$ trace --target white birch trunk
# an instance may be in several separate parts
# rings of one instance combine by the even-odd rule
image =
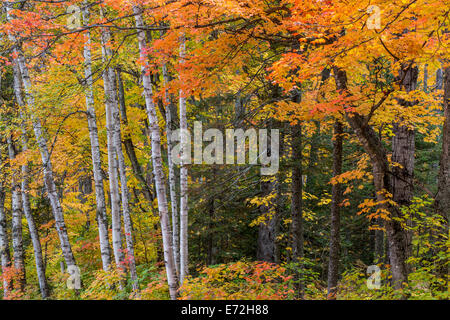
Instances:
[[[127,185],[126,168],[122,146],[121,133],[121,124],[118,105],[115,103],[113,113],[113,118],[115,129],[115,134],[114,140],[117,156],[120,180],[122,205],[122,211],[124,223],[126,246],[127,244],[128,264],[132,283],[132,287],[135,291],[139,289],[134,252],[134,247],[132,225],[129,204],[129,190]]]
[[[27,104],[31,118],[35,137],[41,156],[44,174],[44,181],[55,221],[55,225],[58,235],[63,255],[67,266],[73,268],[77,268],[69,240],[65,223],[64,217],[53,176],[53,171],[46,139],[43,133],[41,122],[39,118],[35,116],[33,112],[34,104],[34,97],[31,88],[31,82],[25,60],[20,48],[17,48],[16,57],[13,62],[20,68],[16,68],[14,72],[20,72],[20,76],[24,89]],[[11,42],[16,44],[17,42],[14,36],[9,33],[9,38]],[[10,4],[6,5],[7,13],[7,19],[9,18]]]
[[[1,262],[2,274],[6,274],[7,270],[11,265],[7,232],[6,213],[4,208],[5,200],[6,195],[3,188],[2,182],[0,182],[0,258]],[[7,297],[11,287],[9,281],[3,276],[3,296]],[[1,164],[1,156],[0,158],[0,166]]]
[[[28,165],[22,165],[22,201],[23,211],[26,218],[30,235],[32,242],[33,247],[38,280],[41,296],[44,300],[49,297],[49,290],[47,281],[45,273],[45,266],[43,261],[42,250],[38,229],[35,223],[31,210],[29,198],[29,184],[28,180],[29,174]]]
[[[24,258],[23,241],[22,218],[23,217],[20,189],[20,184],[17,178],[18,174],[15,170],[11,170],[11,200],[12,222],[12,235],[13,257],[13,263],[15,268],[18,273],[18,280],[21,288],[23,291],[26,281]],[[8,146],[8,153],[10,161],[14,160],[16,155],[10,134],[7,138]]]
[[[164,173],[161,155],[161,143],[160,134],[156,110],[153,100],[153,95],[151,79],[146,67],[142,65],[141,70],[143,81],[143,89],[146,105],[146,109],[150,127],[151,135],[151,143],[153,167],[158,204],[161,228],[165,263],[168,282],[171,299],[176,299],[177,296],[178,282],[174,258],[172,250],[172,234],[170,225]],[[135,23],[137,30],[140,54],[140,57],[143,61],[146,57],[145,52],[146,45],[145,31],[143,30],[144,24],[142,16],[142,10],[137,6],[133,6],[133,11],[135,15]]]
[[[86,90],[86,107],[91,148],[91,153],[93,169],[93,174],[97,208],[96,213],[96,219],[98,227],[100,248],[103,270],[107,271],[110,269],[111,259],[111,251],[109,243],[106,206],[103,178],[101,167],[101,156],[95,110],[94,101],[92,71],[92,63],[90,45],[90,32],[86,32],[87,40],[84,46],[84,54]],[[85,4],[85,8],[83,11],[83,20],[85,25],[89,25],[89,11],[86,0]]]
[[[186,105],[186,98],[182,89],[180,89],[180,95],[179,99],[180,107],[180,121],[181,137],[180,142],[182,147],[181,151],[180,186],[180,284],[182,284],[188,272],[188,174],[187,159],[190,155],[186,155],[186,145],[190,142],[186,133],[188,128],[187,126]],[[185,51],[185,38],[183,34],[181,39],[180,52],[180,63],[184,63]]]
[[[180,253],[179,246],[180,242],[179,233],[179,225],[178,202],[176,190],[176,186],[175,167],[172,157],[172,149],[173,145],[172,140],[172,121],[173,117],[171,107],[172,107],[170,99],[168,95],[168,91],[166,88],[165,93],[165,99],[166,105],[165,109],[166,123],[166,133],[167,145],[168,157],[169,179],[169,189],[171,202],[172,222],[173,239],[172,240],[173,253],[175,262],[176,271],[179,276],[180,272]],[[166,64],[164,64],[162,70],[165,86],[169,81],[169,77]]]
[[[49,154],[46,140],[43,133],[40,119],[34,116],[31,111],[34,134],[39,148],[43,165],[43,167],[45,184],[55,221],[55,225],[59,238],[62,251],[67,267],[76,268],[76,263],[72,251],[68,236],[63,213],[53,176],[53,170]],[[20,69],[22,76],[22,80],[27,98],[27,103],[29,108],[33,108],[34,102],[34,98],[31,92],[31,84],[27,68],[25,64],[23,55],[19,54],[18,60]]]
[[[23,212],[26,218],[32,242],[39,285],[42,298],[45,299],[49,297],[49,290],[45,272],[45,266],[43,262],[42,251],[40,240],[39,233],[32,215],[29,197],[29,169],[28,164],[23,164],[21,168],[22,173],[21,188],[22,204]],[[21,87],[20,74],[17,64],[12,67],[16,70],[13,75],[14,81],[14,91],[17,103],[19,107],[19,113],[21,121],[21,126],[22,132],[21,137],[22,151],[24,152],[28,150],[28,139],[24,119],[24,115],[21,108],[24,106]]]
[[[120,197],[119,190],[118,171],[116,157],[116,145],[115,140],[117,136],[116,127],[114,119],[114,113],[117,106],[117,96],[115,88],[115,75],[114,71],[111,67],[107,67],[103,73],[103,77],[105,96],[105,102],[107,137],[108,163],[109,184],[110,188],[111,206],[112,232],[112,241],[116,267],[124,269],[124,256],[122,244],[120,205]],[[103,28],[101,34],[102,50],[103,58],[107,64],[112,55],[111,49],[108,48],[107,45],[111,37],[109,30],[107,28]]]

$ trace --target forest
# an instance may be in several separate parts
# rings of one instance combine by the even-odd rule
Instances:
[[[1,0],[0,17],[0,297],[7,300],[449,300],[450,131],[450,2],[441,0]]]

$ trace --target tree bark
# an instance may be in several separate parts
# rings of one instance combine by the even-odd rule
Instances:
[[[138,179],[142,186],[141,192],[143,193],[145,199],[149,202],[153,202],[154,198],[151,186],[148,183],[143,173],[144,171],[139,163],[131,136],[127,132],[123,138],[123,143],[125,147],[125,151],[130,161],[132,170],[135,177]],[[119,101],[119,105],[121,120],[124,126],[128,126],[128,122],[127,111],[125,101],[125,94],[121,70],[117,68],[118,93]]]
[[[436,79],[435,86],[435,90],[441,90],[443,86],[443,74],[442,69],[439,68],[436,72]]]
[[[160,220],[164,251],[164,257],[168,282],[171,299],[176,299],[178,286],[178,281],[173,253],[172,238],[172,232],[170,227],[168,207],[166,191],[165,180],[161,155],[161,140],[156,109],[153,100],[153,90],[150,75],[146,67],[142,65],[141,69],[146,107],[147,114],[149,121],[151,136],[151,143],[153,167]],[[145,50],[147,46],[145,30],[141,29],[145,26],[142,16],[142,9],[136,5],[132,7],[135,15],[135,23],[137,30],[140,54],[142,60],[146,59]]]
[[[440,168],[438,178],[438,192],[437,192],[435,205],[443,217],[448,221],[450,213],[450,67],[446,67],[444,70],[444,95],[443,99],[444,101],[443,105],[444,111],[444,121],[442,133],[442,152],[440,158]]]
[[[47,191],[47,195],[49,199],[55,221],[55,225],[58,235],[63,255],[66,263],[68,267],[76,268],[76,263],[69,240],[59,197],[57,193],[51,161],[46,139],[43,133],[43,129],[39,118],[34,115],[34,97],[31,91],[31,82],[28,71],[23,54],[20,47],[16,47],[15,51],[16,57],[13,62],[17,66],[13,71],[22,81],[24,91],[29,112],[31,116],[32,123],[35,137],[41,156],[44,174],[44,183]],[[17,45],[15,37],[10,34],[9,37],[11,41]],[[7,15],[9,14],[10,8],[7,4]]]
[[[336,183],[332,185],[331,219],[330,241],[329,254],[328,277],[328,300],[336,300],[338,280],[339,274],[340,240],[340,207],[342,199],[342,188],[340,183]],[[333,151],[333,177],[339,176],[342,172],[343,132],[343,124],[338,120],[336,120],[334,126]]]
[[[22,165],[21,169],[22,175],[21,186],[22,208],[27,221],[31,239],[33,246],[37,273],[40,290],[42,298],[45,299],[49,297],[49,290],[45,272],[45,265],[43,261],[41,244],[38,230],[35,223],[31,210],[29,195],[29,167],[27,163]],[[20,72],[16,63],[13,67],[14,91],[16,101],[19,107],[19,113],[21,121],[20,124],[22,132],[21,139],[22,151],[24,152],[28,150],[28,140],[27,131],[24,119],[25,117],[21,108],[25,106],[25,105],[22,95]]]
[[[0,254],[1,264],[3,279],[3,298],[7,297],[12,288],[12,284],[9,279],[5,276],[11,266],[11,261],[9,248],[9,244],[7,232],[7,227],[5,207],[4,208],[6,194],[4,188],[3,183],[3,179],[1,179],[0,184]],[[0,154],[0,166],[1,164],[2,158]]]
[[[393,132],[395,135],[392,139],[392,162],[400,164],[402,166],[393,165],[392,170],[393,200],[401,207],[410,205],[413,194],[414,164],[415,144],[415,133],[413,129],[401,123],[402,119],[394,124]],[[418,68],[410,66],[412,64],[403,64],[400,71],[399,80],[403,89],[407,92],[416,90],[418,75]],[[407,230],[405,232],[405,241],[406,259],[412,255],[412,231]],[[416,102],[399,99],[399,104],[405,108],[413,106]],[[410,218],[406,223],[411,226]]]
[[[188,175],[187,158],[191,157],[186,153],[185,146],[189,143],[187,135],[183,134],[188,130],[186,110],[186,100],[185,93],[180,88],[179,104],[180,102],[180,115],[181,143],[182,147],[181,151],[180,178],[180,285],[182,285],[185,278],[189,272],[188,267]],[[185,39],[183,34],[181,41],[180,50],[180,63],[184,63],[185,49]]]
[[[425,64],[424,67],[424,71],[423,86],[423,90],[426,94],[428,91],[428,64]]]
[[[119,184],[118,175],[118,164],[115,157],[118,155],[117,144],[117,139],[120,139],[115,119],[115,115],[117,107],[117,95],[115,87],[115,73],[112,67],[108,66],[103,73],[103,79],[105,95],[105,105],[107,137],[108,163],[108,170],[110,191],[111,205],[112,235],[112,241],[116,267],[125,271],[125,264],[122,243],[120,204]],[[101,33],[102,51],[103,57],[105,61],[112,59],[112,54],[111,50],[108,46],[111,36],[108,28],[103,28]]]
[[[23,241],[22,218],[23,214],[22,209],[20,187],[20,183],[17,177],[20,176],[17,171],[11,167],[11,193],[12,229],[13,262],[20,289],[23,290],[26,284],[26,280],[24,256]],[[16,156],[16,152],[10,134],[7,138],[8,144],[8,153],[11,165]]]
[[[438,213],[442,216],[444,225],[440,228],[438,238],[440,243],[437,250],[445,252],[448,248],[446,244],[446,239],[449,235],[450,205],[450,67],[446,67],[444,70],[444,95],[443,99],[444,117],[444,121],[442,135],[442,152],[440,158],[440,167],[438,177],[438,189],[435,201],[435,207]],[[444,261],[439,261],[438,274],[447,282],[441,287],[445,290],[448,289],[448,279],[450,272],[450,268],[448,265],[448,260],[444,258]]]
[[[29,172],[28,165],[22,165],[22,201],[23,211],[26,218],[31,239],[34,251],[35,263],[37,271],[38,282],[39,284],[41,296],[43,299],[47,299],[50,294],[47,279],[45,273],[46,270],[43,259],[42,250],[38,229],[35,223],[34,218],[31,212],[29,197]]]
[[[272,216],[272,209],[270,205],[264,205],[264,204],[259,207],[260,214],[265,217],[265,221],[260,223],[258,228],[257,251],[257,260],[271,262],[275,262],[275,224],[276,220],[274,216]],[[267,196],[273,191],[274,185],[273,181],[261,180],[260,184],[261,186],[261,193],[263,197]]]
[[[174,114],[176,114],[176,109],[169,96],[168,90],[166,89],[164,97],[166,106],[165,108],[166,126],[166,134],[168,158],[167,157],[169,172],[169,189],[171,205],[173,238],[172,243],[173,247],[173,251],[177,275],[180,275],[180,245],[179,224],[178,201],[176,183],[176,178],[175,165],[171,155],[173,146],[172,139],[172,134]],[[166,64],[163,64],[162,71],[165,85],[167,85],[170,80]]]
[[[89,31],[86,32],[87,40],[84,46],[84,52],[86,96],[86,106],[88,126],[91,148],[91,153],[96,201],[96,219],[98,228],[100,248],[103,270],[107,272],[110,268],[111,262],[111,250],[109,242],[107,216],[103,177],[101,164],[101,155],[96,117],[94,100],[92,70],[92,62],[90,46],[91,42],[90,38],[91,36]],[[86,0],[83,12],[83,20],[85,25],[89,25],[89,8]]]
[[[377,194],[377,199],[380,207],[390,214],[390,219],[385,221],[385,226],[387,235],[393,284],[395,289],[400,289],[408,281],[407,272],[405,261],[405,240],[403,228],[400,223],[396,218],[400,218],[402,215],[398,207],[392,205],[386,191],[392,195],[393,189],[391,182],[388,160],[386,151],[380,139],[372,127],[368,125],[365,117],[357,113],[351,113],[345,112],[346,119],[358,138],[364,149],[368,154],[371,159],[374,183]],[[337,89],[349,95],[347,85],[347,77],[345,71],[335,67],[334,74]]]
[[[304,237],[303,214],[303,181],[302,177],[303,173],[302,163],[303,159],[302,154],[302,131],[301,124],[297,123],[291,127],[291,131],[292,163],[292,175],[291,190],[292,194],[291,199],[291,218],[292,220],[291,231],[292,261],[297,264],[304,256]],[[299,298],[303,298],[304,290],[304,283],[300,279],[296,279],[299,281],[297,289],[297,295]],[[299,97],[296,102],[300,102]],[[300,277],[297,273],[296,278]]]
[[[216,199],[215,195],[216,191],[214,187],[210,194],[208,202],[208,215],[209,217],[207,233],[207,257],[206,261],[207,265],[215,265],[217,262],[217,253],[218,237],[214,235],[216,235]],[[211,169],[211,179],[209,182],[212,187],[216,181],[217,177],[217,170],[216,165],[213,165]]]
[[[118,161],[121,191],[122,209],[125,233],[125,237],[127,248],[127,259],[133,290],[139,290],[139,286],[136,267],[134,248],[133,233],[132,222],[129,203],[130,203],[130,196],[127,181],[125,159],[123,153],[121,137],[121,124],[118,106],[115,103],[113,113],[113,118],[115,129],[115,134],[114,141],[116,153]]]

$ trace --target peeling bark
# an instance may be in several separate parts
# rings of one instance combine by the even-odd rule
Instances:
[[[96,117],[94,101],[92,70],[92,62],[90,46],[91,42],[90,37],[90,32],[86,32],[87,40],[84,46],[84,55],[86,90],[86,106],[88,126],[91,148],[91,153],[96,201],[96,218],[98,229],[101,255],[103,270],[107,272],[110,268],[111,262],[111,250],[109,242],[107,218],[105,194],[102,170],[101,155]],[[85,1],[85,7],[83,11],[83,18],[85,26],[89,24],[89,9]]]
[[[3,178],[0,182],[0,254],[2,273],[3,274],[7,273],[7,271],[11,266],[11,260],[9,248],[9,244],[7,232],[6,214],[4,206],[6,195],[3,184]],[[12,287],[12,283],[5,277],[3,277],[3,296],[7,297]],[[0,154],[0,166],[2,160]]]
[[[120,201],[118,172],[118,164],[116,157],[118,152],[117,147],[117,139],[121,140],[118,132],[114,115],[117,108],[117,94],[115,88],[115,73],[110,65],[103,71],[103,80],[105,96],[105,105],[107,137],[108,163],[108,171],[110,191],[111,207],[112,233],[112,243],[116,267],[125,271],[125,258],[122,245],[121,214],[120,213],[121,206]],[[102,54],[105,61],[112,58],[112,54],[111,50],[108,46],[111,36],[108,28],[103,28],[101,34],[102,50]]]
[[[188,267],[188,170],[186,156],[190,159],[190,155],[186,154],[185,146],[189,143],[187,135],[183,133],[188,131],[186,111],[186,98],[182,89],[180,92],[179,100],[180,106],[180,128],[182,132],[180,141],[182,146],[181,154],[180,177],[180,286],[189,272]],[[185,49],[185,39],[183,35],[181,40],[180,51],[180,63],[184,63]]]
[[[169,288],[171,299],[176,299],[178,286],[178,281],[173,253],[172,238],[172,232],[170,226],[167,198],[166,192],[165,179],[161,155],[161,140],[156,109],[153,100],[153,90],[150,76],[147,71],[145,66],[141,66],[141,70],[143,82],[143,88],[146,105],[146,109],[149,122],[151,137],[152,157],[156,191],[157,196],[164,252],[164,257]],[[146,35],[142,28],[145,26],[142,16],[142,9],[137,6],[133,6],[133,11],[135,15],[135,23],[137,30],[139,47],[141,60],[146,58],[145,50],[147,46],[146,39]]]
[[[13,264],[16,271],[20,289],[23,290],[26,284],[26,280],[24,256],[23,240],[22,219],[23,214],[22,209],[20,187],[20,183],[17,177],[21,175],[16,170],[12,170],[11,175],[11,200],[12,222],[12,236],[13,258]],[[11,162],[16,158],[16,154],[15,148],[12,141],[11,136],[7,136],[8,146],[8,154]]]
[[[14,69],[14,74],[22,80],[23,88],[25,95],[25,100],[28,107],[28,111],[31,117],[35,138],[40,152],[44,175],[44,181],[48,197],[51,205],[52,211],[55,221],[55,227],[57,231],[63,255],[66,263],[68,267],[76,267],[76,263],[69,240],[59,197],[57,193],[51,161],[46,139],[44,135],[42,125],[40,119],[34,115],[34,97],[31,88],[31,82],[29,74],[22,51],[15,38],[13,35],[9,34],[10,41],[16,44],[15,52],[16,56],[13,62],[16,67]],[[9,18],[10,5],[6,5],[7,13],[7,17]]]

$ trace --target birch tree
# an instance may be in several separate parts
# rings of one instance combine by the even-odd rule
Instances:
[[[3,277],[3,294],[6,298],[12,287],[10,280],[4,275],[8,273],[8,271],[11,266],[11,261],[10,257],[9,244],[7,232],[7,223],[5,207],[5,202],[6,194],[3,181],[4,181],[3,176],[0,182],[0,252],[1,266]],[[4,167],[4,165],[1,153],[0,154],[0,167]],[[2,169],[2,176],[5,175]]]
[[[126,167],[122,146],[121,131],[121,124],[118,105],[115,103],[113,113],[113,118],[115,129],[115,134],[114,141],[119,171],[121,192],[122,207],[122,211],[124,223],[126,246],[127,244],[128,265],[129,267],[133,290],[138,290],[139,286],[137,276],[134,249],[132,222],[130,213],[129,198],[130,198],[129,191],[127,184]]]
[[[104,188],[100,147],[94,101],[93,84],[92,72],[91,41],[90,31],[86,31],[86,41],[84,45],[84,65],[86,92],[85,90],[86,100],[86,108],[90,141],[94,183],[97,209],[96,212],[96,218],[98,227],[100,247],[103,269],[105,271],[109,270],[111,262],[111,251],[109,243],[106,206]],[[89,23],[89,10],[88,3],[86,0],[84,3],[83,18],[84,24],[86,27]]]
[[[108,170],[110,191],[111,203],[112,237],[113,251],[117,268],[124,268],[124,256],[122,244],[121,221],[120,208],[121,210],[119,189],[118,170],[118,163],[116,159],[117,153],[117,139],[121,140],[118,136],[117,127],[114,117],[117,107],[117,94],[115,88],[115,73],[112,67],[108,65],[103,72],[103,80],[105,96],[105,104],[107,139],[108,161]],[[101,32],[102,51],[104,63],[109,63],[112,58],[112,50],[108,47],[111,37],[109,29],[103,28]],[[103,12],[100,13],[103,17]]]
[[[13,258],[13,263],[15,270],[17,273],[17,277],[21,290],[23,290],[26,283],[26,279],[24,257],[23,241],[22,218],[23,217],[20,189],[20,184],[16,170],[11,167],[11,200],[12,222],[12,236]],[[8,152],[10,163],[16,158],[16,153],[10,134],[7,138],[8,142]]]
[[[27,110],[30,115],[36,141],[40,152],[43,169],[44,178],[44,182],[52,210],[63,256],[68,268],[77,268],[76,263],[69,240],[68,234],[60,201],[56,188],[52,166],[46,138],[44,134],[42,125],[40,119],[34,113],[34,98],[31,81],[29,74],[28,67],[25,62],[25,58],[20,46],[13,34],[8,34],[10,40],[15,46],[13,63],[19,67],[14,69],[20,78],[22,82],[25,95],[25,101],[27,106]],[[6,4],[7,16],[9,20],[10,4]]]
[[[172,232],[170,227],[168,207],[166,191],[165,180],[161,155],[161,140],[156,109],[153,100],[153,92],[150,74],[145,66],[141,66],[141,70],[143,85],[143,91],[146,104],[147,115],[149,120],[151,135],[151,144],[153,168],[160,220],[164,251],[164,257],[168,282],[170,295],[172,299],[176,299],[178,286],[178,281],[173,253],[172,238]],[[142,15],[142,9],[134,4],[133,11],[135,18],[135,24],[137,32],[141,61],[146,59],[145,50],[147,46],[144,28],[144,23]]]
[[[180,141],[182,147],[180,157],[181,157],[180,172],[180,284],[183,284],[185,278],[189,271],[188,268],[188,168],[187,166],[189,162],[190,156],[187,152],[187,145],[189,142],[187,132],[188,128],[187,124],[186,105],[186,99],[185,94],[181,88],[180,91],[179,97],[180,109],[180,130],[181,134]],[[185,56],[185,37],[184,34],[181,38],[180,51],[180,63],[183,64]]]
[[[45,267],[42,254],[42,248],[39,233],[31,211],[29,195],[30,190],[29,185],[29,179],[30,175],[28,163],[24,163],[21,167],[21,195],[23,212],[26,218],[30,235],[32,242],[34,253],[36,270],[40,289],[41,297],[44,299],[48,298],[49,294],[49,289],[45,271]],[[23,95],[20,76],[20,71],[17,65],[13,65],[13,69],[14,93],[18,107],[18,111],[20,119],[21,134],[20,137],[22,149],[22,153],[28,151],[28,139],[27,130],[25,122],[25,115],[22,109],[25,107],[25,103],[23,99]]]
[[[173,236],[172,243],[174,259],[177,274],[180,275],[180,243],[179,224],[178,201],[176,183],[176,178],[175,165],[172,156],[173,143],[172,138],[172,134],[174,111],[176,108],[169,96],[167,87],[164,93],[165,107],[166,129],[167,151],[167,155],[169,182],[169,189],[171,206],[172,220],[172,226]],[[162,72],[165,86],[167,86],[170,80],[166,62],[162,67]]]

